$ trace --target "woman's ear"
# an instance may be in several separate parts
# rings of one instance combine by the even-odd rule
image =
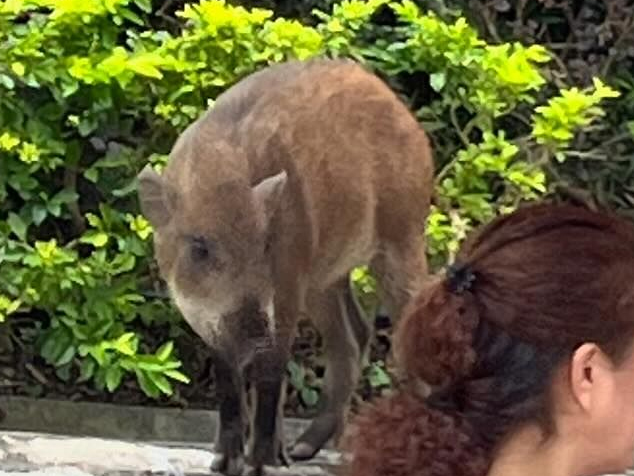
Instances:
[[[612,363],[596,344],[590,343],[584,343],[575,350],[570,361],[569,372],[569,381],[572,400],[583,413],[591,413],[597,403],[601,393],[607,390],[611,384],[612,374]]]

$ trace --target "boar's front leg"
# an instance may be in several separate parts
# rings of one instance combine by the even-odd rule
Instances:
[[[253,467],[255,476],[262,476],[264,465],[271,466],[288,465],[289,461],[284,444],[283,425],[283,409],[285,397],[286,366],[290,356],[290,351],[299,312],[298,300],[288,298],[292,293],[284,292],[284,296],[276,296],[275,307],[275,319],[276,323],[274,343],[270,348],[259,351],[253,362],[255,395],[252,439],[249,450],[249,462]],[[286,291],[292,286],[288,286],[283,290]]]
[[[281,371],[282,378],[271,378],[273,372],[278,373],[277,366],[272,365],[265,369],[258,365],[259,370],[268,373],[266,378],[258,377],[254,383],[254,401],[255,411],[253,419],[253,434],[249,446],[249,462],[253,468],[253,476],[262,476],[264,472],[264,466],[271,466],[288,465],[288,459],[285,452],[283,429],[283,406],[285,391],[285,382],[283,378],[284,370]]]
[[[214,352],[215,377],[217,393],[220,401],[219,410],[219,425],[216,438],[215,448],[216,454],[211,466],[212,472],[219,472],[228,476],[241,476],[245,467],[244,448],[244,438],[246,410],[245,395],[242,374],[238,367],[230,364],[224,356]]]

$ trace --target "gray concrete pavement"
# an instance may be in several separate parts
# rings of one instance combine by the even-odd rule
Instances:
[[[0,476],[121,476],[126,475],[151,476],[155,475],[168,476],[185,476],[212,475],[209,468],[213,455],[210,447],[206,448],[160,443],[143,443],[100,438],[72,437],[39,433],[13,432],[5,431],[0,433]],[[295,464],[287,468],[272,468],[267,472],[273,476],[331,476],[331,471],[340,461],[337,453],[327,450],[321,452],[315,460],[304,464]]]

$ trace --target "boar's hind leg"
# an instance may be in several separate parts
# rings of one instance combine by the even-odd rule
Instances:
[[[331,438],[338,438],[342,429],[348,404],[359,378],[361,365],[371,334],[368,322],[353,296],[347,275],[326,291],[312,294],[308,297],[307,310],[322,336],[326,360],[326,370],[320,406],[320,412],[308,428],[299,438],[290,452],[291,458],[298,461],[312,458],[326,443]]]
[[[393,329],[397,325],[403,311],[408,303],[421,288],[428,276],[428,266],[425,251],[425,241],[423,233],[415,230],[407,234],[403,234],[400,240],[385,243],[371,264],[371,270],[376,276],[380,289],[382,299],[389,314]],[[403,383],[405,377],[395,365],[393,351],[387,356],[386,363],[388,370],[396,379],[395,384]]]
[[[376,276],[380,287],[383,299],[394,326],[400,318],[404,308],[407,304],[420,289],[428,274],[428,267],[425,252],[425,239],[422,231],[420,232],[412,232],[404,236],[398,241],[385,243],[371,264],[371,269]]]
[[[244,435],[246,420],[246,404],[242,376],[237,368],[228,364],[224,357],[216,354],[214,360],[216,387],[220,403],[219,414],[220,418],[215,447],[216,454],[211,466],[212,472],[219,472],[228,476],[241,476],[245,465],[244,452]]]

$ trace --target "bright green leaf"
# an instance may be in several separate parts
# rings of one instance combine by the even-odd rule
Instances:
[[[371,386],[375,388],[391,385],[391,380],[389,376],[383,369],[383,368],[376,364],[373,364],[370,370],[369,377],[369,381]]]
[[[90,230],[83,235],[80,239],[80,242],[90,244],[97,248],[104,247],[108,243],[109,237],[107,233],[99,231],[94,230]]]
[[[190,379],[186,376],[177,370],[170,369],[172,370],[166,370],[162,373],[166,376],[170,378],[186,384],[190,384]]]
[[[157,350],[156,355],[159,360],[163,362],[167,360],[171,355],[173,350],[173,341],[169,341],[164,344]]]
[[[25,73],[25,68],[23,64],[19,62],[12,62],[11,67],[12,71],[18,76],[22,77]]]
[[[15,83],[13,79],[9,76],[5,74],[0,74],[0,84],[4,86],[5,88],[9,90],[13,90],[15,86]]]
[[[430,74],[430,85],[434,91],[439,92],[442,90],[446,83],[447,78],[445,72],[441,72],[437,73]]]

